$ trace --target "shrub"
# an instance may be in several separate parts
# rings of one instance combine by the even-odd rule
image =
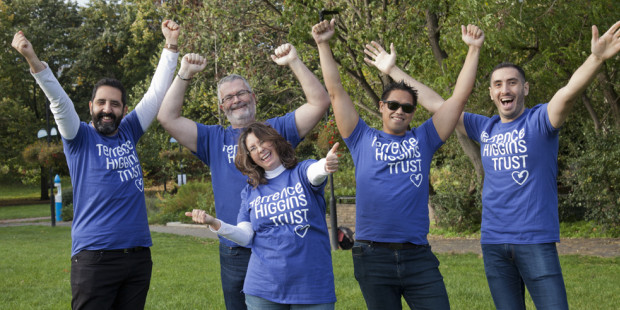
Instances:
[[[73,219],[73,193],[72,188],[73,187],[69,186],[68,187],[64,187],[62,190],[62,203],[61,216],[63,221],[72,221]]]
[[[560,173],[559,181],[565,184],[568,188],[567,194],[560,196],[560,214],[574,214],[576,209],[583,214],[583,219],[576,216],[573,220],[582,220],[592,221],[608,229],[610,233],[616,235],[620,233],[620,167],[618,163],[620,159],[620,135],[608,128],[608,133],[595,133],[591,128],[585,128],[583,134],[588,137],[578,149],[574,149],[571,154],[563,159],[568,163]]]
[[[481,193],[482,186],[477,179],[467,155],[451,153],[443,148],[436,155],[430,175],[430,181],[431,185],[429,201],[434,212],[435,218],[430,220],[435,220],[437,226],[446,229],[453,230],[456,232],[473,232],[478,231],[480,227],[482,210]],[[453,147],[459,142],[455,139],[450,139],[448,143],[452,143]]]
[[[208,213],[215,216],[215,207],[211,182],[209,181],[191,181],[184,185],[179,187],[177,193],[166,197],[158,194],[160,200],[157,204],[157,211],[150,219],[150,223],[156,223],[163,224],[169,222],[183,222],[190,223],[191,219],[183,214],[196,208],[205,210]]]
[[[73,219],[73,205],[72,203],[68,204],[64,204],[64,202],[62,206],[61,213],[62,221],[72,221]]]

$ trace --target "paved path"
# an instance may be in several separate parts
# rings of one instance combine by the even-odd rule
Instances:
[[[604,257],[616,257],[620,256],[620,238],[578,238],[574,239],[562,239],[557,246],[559,254],[564,255],[586,255]],[[440,253],[451,253],[458,254],[469,253],[482,254],[479,239],[451,238],[448,239],[436,236],[429,236],[429,243],[431,244],[433,252]],[[217,238],[216,235],[203,225],[199,225],[175,223],[169,223],[165,226],[161,225],[151,225],[151,231],[177,234],[208,238]]]
[[[604,257],[620,257],[620,238],[577,238],[575,239],[562,239],[557,246],[559,254],[564,255],[584,255]],[[429,236],[429,243],[431,244],[433,252],[440,253],[452,253],[457,254],[470,253],[481,254],[480,239],[450,238],[444,238],[437,236]],[[217,235],[209,230],[206,226],[202,225],[175,223],[169,223],[166,225],[151,225],[150,229],[154,232],[166,233],[216,239]],[[49,225],[49,217],[42,218],[7,220],[0,220],[0,227],[24,225]],[[57,226],[70,226],[71,222],[57,222]]]

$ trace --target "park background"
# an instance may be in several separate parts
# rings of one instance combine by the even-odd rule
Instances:
[[[445,97],[449,97],[468,50],[460,36],[460,25],[475,24],[484,30],[486,37],[480,59],[476,84],[465,111],[491,116],[497,111],[488,95],[489,72],[498,62],[511,61],[524,67],[531,88],[526,107],[548,101],[590,54],[591,26],[598,25],[601,35],[618,20],[618,0],[580,1],[538,0],[373,1],[369,0],[303,1],[151,1],[111,1],[95,0],[85,3],[54,0],[0,0],[0,142],[0,181],[3,204],[15,205],[21,202],[48,199],[49,174],[61,176],[63,188],[63,220],[71,220],[71,186],[59,136],[37,139],[37,131],[46,127],[47,100],[28,72],[27,63],[9,46],[15,32],[21,29],[31,41],[40,58],[48,63],[74,103],[81,120],[89,122],[88,103],[94,83],[103,76],[121,79],[128,91],[128,104],[131,110],[147,89],[164,42],[160,27],[163,19],[174,19],[183,27],[179,45],[181,55],[192,52],[207,56],[208,67],[193,79],[184,104],[183,115],[200,123],[228,125],[225,116],[217,109],[216,81],[233,72],[247,77],[258,97],[257,120],[287,113],[304,103],[303,92],[290,70],[272,62],[269,56],[279,44],[292,43],[307,66],[322,80],[317,51],[309,31],[320,17],[337,19],[337,37],[331,45],[345,86],[366,122],[378,129],[381,123],[376,104],[387,78],[364,63],[363,45],[374,39],[385,47],[395,43],[398,66]],[[608,60],[576,105],[560,133],[558,164],[559,209],[563,237],[620,237],[620,146],[619,56]],[[70,297],[68,278],[70,242],[69,227],[0,227],[2,291],[7,309],[67,308]],[[155,122],[137,146],[145,178],[149,219],[152,224],[186,220],[182,212],[197,207],[213,210],[209,169],[185,149],[170,141],[170,136]],[[148,303],[148,308],[221,308],[216,241],[154,233],[154,277]],[[478,236],[480,226],[482,173],[479,150],[473,142],[455,133],[434,156],[430,179],[431,187],[432,233],[447,236]],[[609,309],[618,304],[618,258],[561,256],[571,307],[579,309]],[[473,255],[439,255],[454,309],[492,308],[480,257]],[[352,273],[350,253],[337,250],[334,254],[339,309],[358,309],[364,303]],[[323,157],[332,143],[340,140],[332,117],[327,116],[296,150],[301,159]],[[340,171],[334,175],[334,190],[337,197],[355,196],[354,168],[345,148]],[[0,218],[39,216],[41,211],[49,216],[49,208],[39,206],[3,207]],[[417,110],[411,126],[417,126],[431,116],[422,108]],[[182,170],[188,177],[187,185],[175,186],[176,175]]]
[[[0,176],[5,181],[41,185],[41,198],[46,198],[49,169],[69,180],[60,138],[37,139],[37,131],[46,127],[46,98],[28,72],[28,65],[10,46],[13,34],[21,29],[31,41],[40,58],[48,63],[73,101],[82,120],[90,122],[88,103],[94,83],[103,76],[122,80],[128,90],[128,104],[131,110],[146,90],[164,42],[160,27],[162,19],[173,19],[183,26],[179,46],[181,56],[192,51],[207,56],[208,67],[193,79],[184,104],[183,115],[201,123],[229,125],[217,105],[216,84],[219,79],[233,72],[246,76],[258,96],[257,119],[262,120],[289,112],[304,103],[303,93],[291,71],[272,62],[269,56],[278,45],[289,42],[296,46],[301,59],[322,80],[318,55],[309,31],[320,17],[337,19],[337,37],[332,44],[334,55],[340,66],[343,83],[364,119],[372,126],[379,128],[381,123],[376,104],[388,78],[364,63],[363,45],[374,39],[387,48],[393,42],[398,54],[397,65],[445,97],[449,97],[467,52],[467,47],[461,40],[460,25],[475,24],[484,29],[486,38],[482,51],[475,87],[465,111],[491,116],[497,111],[488,94],[489,72],[499,62],[510,61],[524,67],[531,88],[525,106],[548,102],[590,54],[591,26],[597,25],[601,34],[618,20],[618,2],[610,0],[584,1],[469,0],[373,1],[350,0],[342,1],[148,1],[91,1],[86,5],[54,0],[0,0],[1,45],[0,108]],[[559,213],[561,222],[589,221],[617,238],[620,234],[620,165],[620,102],[618,93],[620,58],[616,57],[607,61],[592,83],[579,99],[561,131],[558,164]],[[153,221],[182,220],[183,216],[179,211],[196,202],[203,208],[213,208],[209,169],[185,149],[170,141],[170,137],[156,121],[142,139],[138,149],[147,188],[162,188],[149,203],[149,208],[162,211]],[[479,149],[473,141],[455,133],[434,156],[430,178],[432,219],[438,227],[460,232],[477,232],[480,227],[482,170]],[[334,142],[340,140],[332,117],[326,117],[296,150],[301,159],[323,157]],[[355,196],[354,167],[345,147],[340,171],[334,176],[335,196]],[[185,199],[176,198],[178,209],[167,210],[178,188],[172,185],[181,169],[193,187]],[[412,125],[418,126],[431,115],[421,108],[416,111]]]

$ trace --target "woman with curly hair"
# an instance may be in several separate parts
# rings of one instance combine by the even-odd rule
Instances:
[[[248,177],[248,184],[241,194],[242,201],[239,212],[237,225],[231,225],[215,218],[203,211],[196,209],[185,214],[198,223],[208,224],[213,232],[241,245],[251,245],[252,252],[243,289],[248,309],[292,309],[333,309],[336,302],[329,236],[325,217],[326,207],[324,196],[324,188],[327,175],[336,171],[338,166],[337,143],[321,161],[307,160],[298,163],[293,147],[269,125],[262,123],[252,123],[240,135],[235,163],[238,169]]]

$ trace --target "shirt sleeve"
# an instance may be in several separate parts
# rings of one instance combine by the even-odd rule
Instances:
[[[219,230],[210,229],[214,232],[223,237],[238,244],[243,246],[247,246],[251,241],[254,235],[254,232],[251,226],[251,222],[240,222],[235,226],[224,222],[218,219],[220,221],[221,225]]]
[[[63,89],[45,61],[44,63],[47,68],[37,73],[31,73],[40,87],[43,91],[50,102],[50,109],[53,114],[61,136],[67,140],[72,140],[77,134],[80,124],[80,120],[72,101]]]
[[[307,176],[310,183],[314,186],[318,186],[322,184],[326,179],[329,173],[325,171],[326,158],[322,158],[322,159],[308,166],[307,172]]]
[[[156,70],[151,81],[149,88],[141,100],[137,105],[135,110],[143,130],[146,131],[156,116],[162,103],[164,97],[172,82],[176,68],[178,57],[178,53],[174,53],[166,49],[164,49],[162,53]]]
[[[464,116],[464,124],[468,137],[476,142],[480,143],[480,134],[482,130],[481,125],[490,118],[484,116],[465,112]]]
[[[299,135],[297,128],[295,119],[295,115],[296,111],[290,112],[282,116],[270,119],[266,121],[272,127],[289,142],[290,142],[294,149],[303,139]]]

